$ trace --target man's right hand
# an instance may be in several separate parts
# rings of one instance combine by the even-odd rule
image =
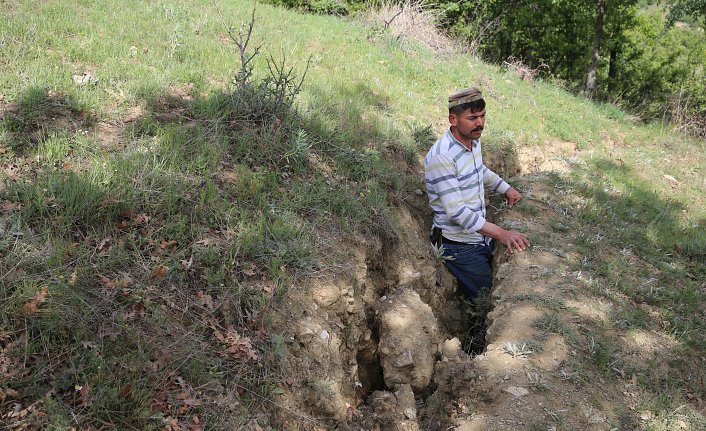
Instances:
[[[484,226],[479,231],[481,234],[492,237],[507,247],[508,253],[513,255],[516,251],[518,252],[523,251],[530,246],[530,243],[526,236],[518,232],[504,229],[490,222],[486,222]]]
[[[516,250],[518,252],[523,251],[530,246],[530,243],[526,236],[518,232],[505,230],[503,229],[499,236],[496,239],[504,245],[506,246],[509,254],[514,254]]]

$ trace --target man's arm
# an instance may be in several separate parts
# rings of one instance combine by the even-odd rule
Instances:
[[[522,197],[520,193],[506,182],[498,175],[484,165],[483,178],[484,184],[492,190],[504,194],[506,198],[507,203],[511,206],[520,201]]]
[[[518,232],[510,230],[506,230],[492,223],[486,221],[483,227],[478,232],[486,236],[488,236],[500,242],[507,247],[509,253],[512,254],[516,251],[523,251],[530,246],[529,240],[522,234]]]
[[[429,163],[425,168],[425,175],[429,186],[433,188],[436,193],[440,198],[445,211],[449,215],[451,221],[472,232],[477,232],[495,239],[505,245],[510,253],[525,250],[530,244],[526,237],[518,232],[506,230],[485,220],[482,213],[473,211],[464,203],[458,185],[453,160],[441,155],[438,155],[430,159]],[[499,176],[490,171],[491,174],[495,176],[496,190],[513,195],[512,190],[519,195],[516,190],[503,181]]]
[[[530,244],[526,236],[518,232],[506,230],[492,223],[486,221],[482,228],[478,232],[486,236],[488,236],[500,242],[507,247],[509,253],[512,254],[516,251],[524,251]],[[507,183],[496,173],[484,166],[484,175],[483,177],[485,185],[495,191],[504,193],[507,203],[511,206],[520,201],[522,197],[518,191]]]
[[[521,194],[513,187],[511,186],[505,193],[505,197],[508,204],[509,205],[511,206],[520,201],[522,198]]]

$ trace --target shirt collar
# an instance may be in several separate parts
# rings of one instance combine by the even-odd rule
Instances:
[[[447,132],[447,133],[452,144],[458,145],[467,151],[470,151],[467,147],[457,140],[451,131],[451,130],[450,126]],[[479,143],[479,139],[475,139],[471,141],[472,143],[472,147],[475,148],[477,147]]]

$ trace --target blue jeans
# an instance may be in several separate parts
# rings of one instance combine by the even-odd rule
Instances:
[[[453,259],[445,259],[444,263],[447,268],[456,278],[462,291],[467,298],[474,299],[482,289],[490,289],[492,286],[492,252],[495,244],[491,240],[490,245],[480,244],[449,244],[443,241],[444,255]]]

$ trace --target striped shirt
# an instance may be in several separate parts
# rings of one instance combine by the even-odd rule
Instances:
[[[465,243],[489,243],[490,239],[477,232],[484,226],[486,210],[484,196],[484,185],[493,191],[504,194],[510,187],[501,177],[483,165],[480,140],[472,140],[472,150],[468,149],[454,137],[449,129],[431,148],[425,158],[425,181],[430,206],[434,212],[433,226],[441,228],[444,236],[448,239]]]

